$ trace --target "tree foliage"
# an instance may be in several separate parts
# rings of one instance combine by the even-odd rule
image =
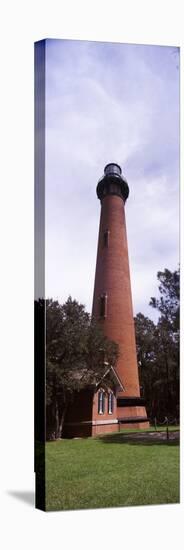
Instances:
[[[67,408],[73,397],[75,391],[79,391],[85,387],[99,382],[107,369],[107,365],[104,365],[104,358],[111,366],[116,363],[118,352],[118,345],[108,340],[103,334],[100,328],[85,310],[85,307],[69,297],[66,303],[62,305],[57,301],[51,299],[46,301],[46,393],[47,415],[47,425],[48,437],[52,432],[57,438],[61,436],[64,419]]]
[[[179,322],[180,300],[180,273],[179,269],[173,272],[167,269],[166,268],[163,272],[159,271],[157,276],[159,283],[158,290],[159,288],[160,295],[159,299],[152,297],[150,301],[150,305],[155,308],[160,312],[160,316],[159,321],[164,323],[168,331],[170,330],[173,336],[179,336]]]
[[[160,270],[157,275],[159,283],[159,298],[152,297],[150,301],[150,305],[158,310],[159,316],[157,324],[141,314],[136,315],[135,321],[137,348],[137,354],[142,392],[146,398],[148,413],[151,418],[155,416],[162,421],[165,416],[175,419],[179,417],[179,284],[180,278],[179,269],[173,272],[167,269],[162,272]]]

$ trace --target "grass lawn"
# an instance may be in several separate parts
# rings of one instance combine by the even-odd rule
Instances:
[[[63,440],[46,443],[46,510],[63,510],[86,509],[136,505],[160,504],[165,503],[179,503],[179,446],[177,440],[166,441],[165,436],[160,440],[147,440],[148,430],[141,430],[143,437],[137,440],[138,432],[134,434],[126,429],[119,433],[96,438]]]

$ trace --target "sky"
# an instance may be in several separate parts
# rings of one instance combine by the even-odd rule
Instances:
[[[51,39],[46,41],[46,220],[45,233],[46,255],[46,297],[54,298],[63,303],[70,295],[85,305],[87,311],[91,311],[93,294],[100,212],[100,203],[96,195],[96,184],[103,174],[105,165],[110,162],[116,162],[121,166],[123,175],[128,181],[130,193],[125,206],[134,316],[140,312],[156,321],[157,314],[149,305],[150,297],[158,295],[157,272],[165,269],[176,270],[179,263],[179,49],[167,46],[153,46]]]

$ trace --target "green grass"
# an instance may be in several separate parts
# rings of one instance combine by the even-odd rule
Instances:
[[[134,433],[138,433],[153,432],[157,431],[160,432],[166,432],[166,425],[157,425],[157,429],[156,431],[154,425],[147,428],[142,428],[135,429],[137,428],[132,428],[122,429],[120,430],[122,434]],[[169,425],[168,428],[169,428],[169,432],[172,431],[179,431],[179,426],[173,425]]]
[[[122,432],[103,437],[84,439],[63,440],[46,443],[46,510],[63,510],[86,509],[138,505],[173,503],[179,502],[179,447],[177,441],[137,441],[133,441],[132,432],[126,430]],[[123,438],[126,433],[126,440]],[[127,441],[128,432],[129,436]]]

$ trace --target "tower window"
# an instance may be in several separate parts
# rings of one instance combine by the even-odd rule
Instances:
[[[107,294],[104,294],[100,296],[100,318],[105,318],[107,315]]]
[[[108,395],[108,414],[112,414],[114,409],[114,396],[112,392],[111,391]]]
[[[98,414],[104,414],[105,408],[105,396],[104,391],[100,390],[98,393]]]
[[[103,246],[105,247],[109,247],[109,237],[110,231],[108,230],[106,230],[103,235]]]

